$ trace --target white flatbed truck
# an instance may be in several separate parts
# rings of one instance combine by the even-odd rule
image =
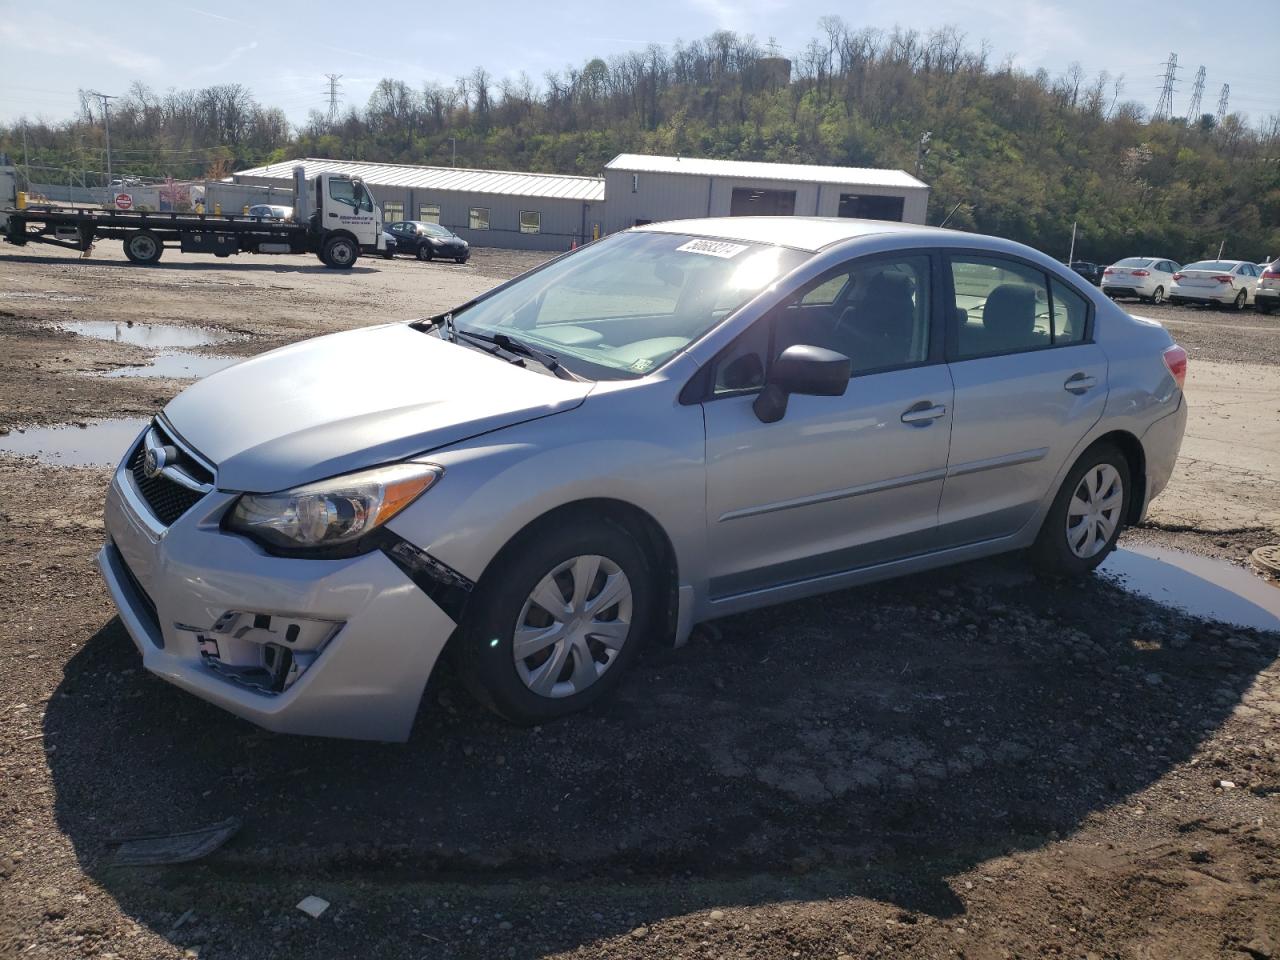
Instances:
[[[258,217],[203,213],[149,212],[44,204],[27,204],[16,190],[16,172],[12,166],[0,166],[0,234],[6,242],[19,246],[38,242],[87,252],[99,239],[119,239],[130,262],[146,265],[158,262],[166,249],[229,256],[238,253],[277,254],[315,253],[328,268],[349,269],[361,255],[385,251],[381,210],[362,181],[350,175],[323,173],[307,179],[302,167],[294,168],[294,216],[286,221]]]

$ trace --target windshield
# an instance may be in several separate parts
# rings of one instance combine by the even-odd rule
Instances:
[[[1113,264],[1118,267],[1131,268],[1141,268],[1149,266],[1153,262],[1151,259],[1135,257],[1123,259]]]
[[[625,379],[645,376],[709,331],[765,287],[804,261],[807,254],[774,246],[714,240],[654,232],[620,233],[587,247],[454,314],[459,330],[491,336],[500,332],[555,355],[574,373],[594,379]]]
[[[440,238],[452,238],[453,234],[447,229],[437,224],[429,223],[419,223],[418,225],[427,235]]]
[[[1233,261],[1200,261],[1189,265],[1183,268],[1184,271],[1189,270],[1208,270],[1224,272],[1228,272],[1235,268],[1238,264]]]

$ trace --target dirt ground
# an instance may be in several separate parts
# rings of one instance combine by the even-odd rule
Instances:
[[[100,542],[105,468],[60,468],[0,455],[0,957],[115,958],[757,958],[921,957],[1280,958],[1280,636],[1203,621],[1131,595],[1109,580],[1038,582],[1018,555],[792,604],[701,626],[687,648],[649,651],[612,704],[542,729],[516,730],[478,709],[445,670],[432,680],[410,743],[384,746],[266,734],[145,674],[91,563]],[[537,262],[537,255],[480,250],[468,266],[363,260],[351,275],[327,271],[310,258],[177,258],[138,269],[106,243],[93,259],[0,246],[0,432],[154,412],[183,385],[170,379],[102,378],[101,372],[146,361],[146,349],[67,334],[57,324],[95,320],[202,325],[240,337],[203,352],[244,356],[321,332],[433,313]],[[1239,561],[1254,546],[1280,539],[1280,317],[1136,306],[1166,323],[1191,354],[1189,431],[1176,477],[1146,526],[1125,535]],[[111,865],[117,839],[209,824],[233,815],[244,825],[224,849],[196,864],[155,869]],[[294,909],[310,893],[332,903],[318,920]]]

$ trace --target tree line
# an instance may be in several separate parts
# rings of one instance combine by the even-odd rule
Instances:
[[[691,42],[647,47],[546,73],[538,82],[525,75],[497,78],[481,66],[450,84],[382,79],[366,103],[331,116],[316,110],[296,129],[279,109],[261,104],[239,83],[159,95],[138,84],[111,105],[112,154],[116,175],[194,177],[303,155],[447,166],[456,148],[458,166],[593,174],[617,153],[629,152],[907,169],[932,186],[928,221],[1004,236],[1065,257],[1073,222],[1079,222],[1078,257],[1104,261],[1142,252],[1186,260],[1215,254],[1224,239],[1227,255],[1250,259],[1280,255],[1280,113],[1252,125],[1238,114],[1155,121],[1124,95],[1124,78],[1103,72],[1089,78],[1076,64],[1060,76],[1018,70],[950,27],[929,31],[857,29],[838,17],[825,17],[803,50],[787,60],[754,38],[724,30]],[[78,170],[102,171],[105,144],[98,100],[85,95],[78,115],[64,122],[0,126],[0,149],[32,165],[32,179],[62,182]]]

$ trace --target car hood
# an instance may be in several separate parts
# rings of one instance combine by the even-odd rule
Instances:
[[[215,373],[187,389],[168,404],[163,415],[181,438],[217,467],[217,485],[224,490],[269,492],[430,451],[493,430],[569,410],[581,404],[594,384],[558,379],[440,339],[401,323],[324,336],[272,351]]]

